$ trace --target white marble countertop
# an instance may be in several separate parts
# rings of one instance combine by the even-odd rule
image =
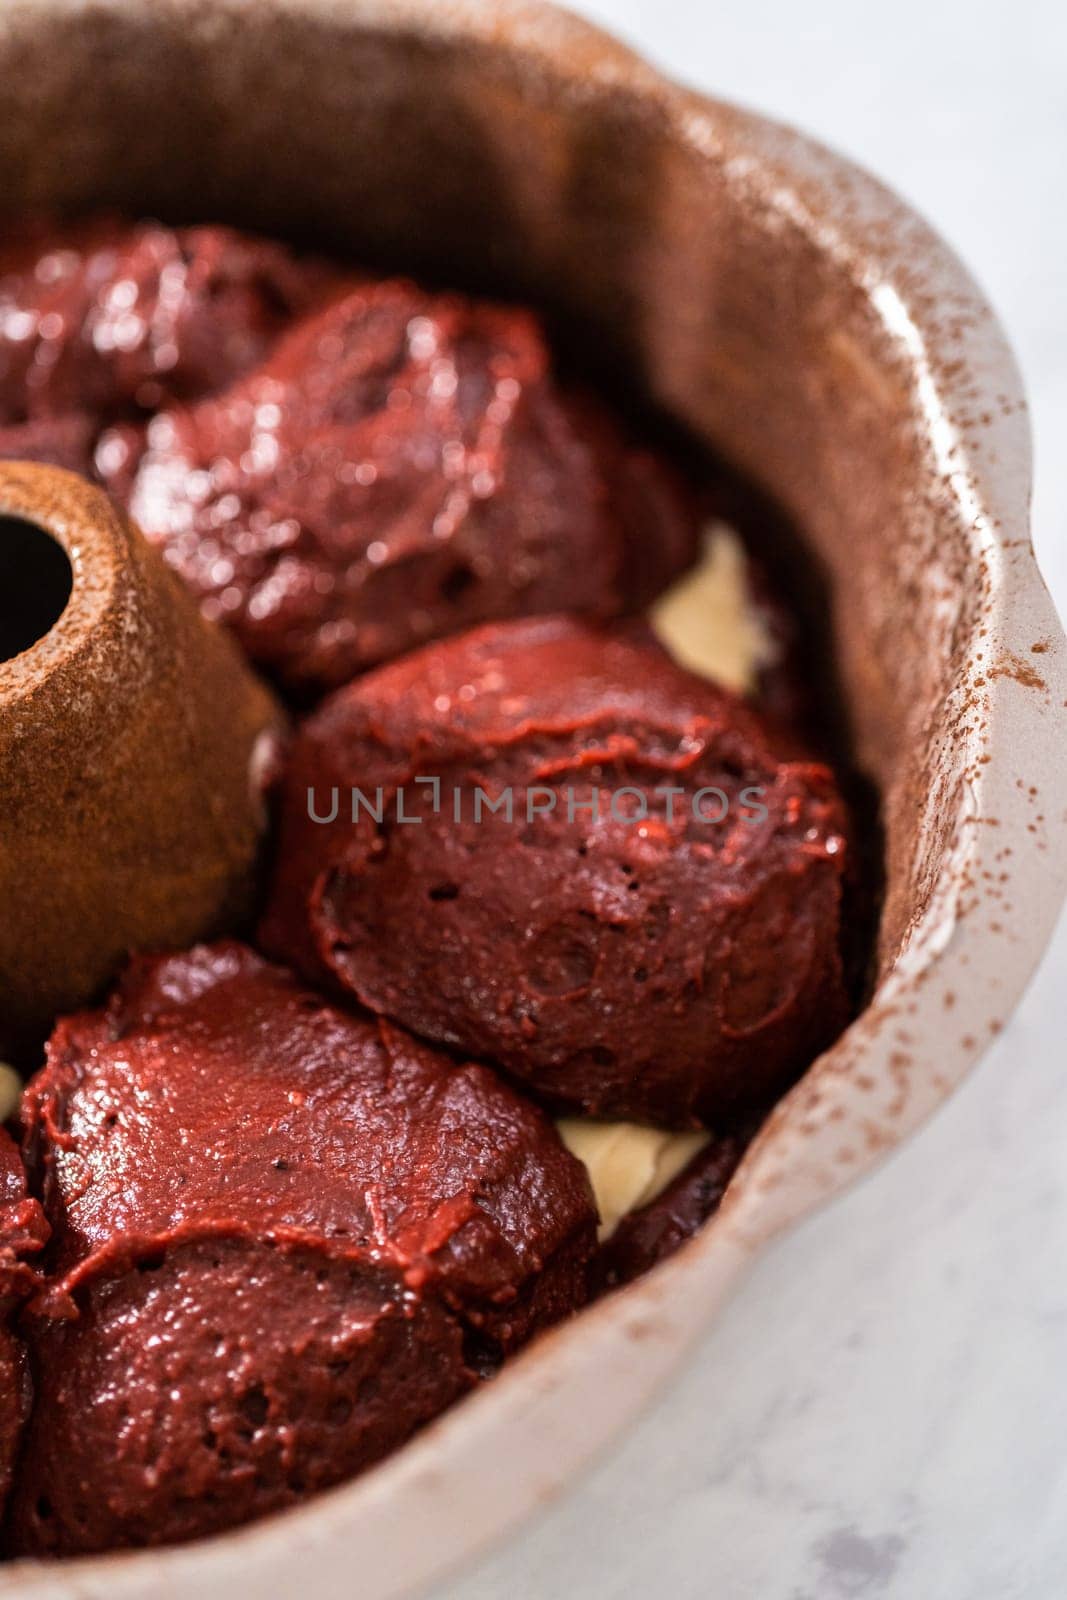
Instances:
[[[597,1471],[517,1539],[446,1589],[451,1600],[812,1600],[1062,1600],[1067,1583],[1067,926],[1065,922],[1021,1008],[971,1080],[923,1133],[868,1182],[783,1241],[762,1260],[672,1391]],[[1021,358],[1035,417],[1038,462],[1035,535],[1041,563],[1063,613],[1067,609],[1067,9],[1057,0],[902,0],[880,9],[847,0],[595,0],[575,6],[620,31],[679,77],[802,126],[875,170],[918,206],[956,246],[991,294]]]

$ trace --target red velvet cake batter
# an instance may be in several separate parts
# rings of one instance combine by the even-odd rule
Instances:
[[[586,1175],[542,1114],[482,1066],[459,1065],[385,1022],[344,1014],[241,945],[229,943],[134,965],[106,1010],[67,1018],[52,1036],[46,1065],[23,1097],[27,1155],[54,1232],[49,1287],[26,1322],[37,1395],[11,1511],[9,1544],[17,1552],[68,1553],[189,1538],[277,1508],[364,1468],[400,1443],[531,1335],[583,1303],[595,1237],[595,1210]]]
[[[156,416],[143,439],[131,428],[107,435],[96,454],[102,474],[213,616],[232,627],[251,656],[289,685],[307,690],[334,685],[423,642],[485,620],[563,609],[608,617],[644,604],[692,557],[697,515],[680,480],[660,458],[630,446],[604,408],[559,386],[539,324],[531,313],[424,291],[402,280],[361,283],[293,328],[268,359],[220,395]]]
[[[268,949],[427,1037],[498,1064],[555,1107],[674,1126],[726,1120],[769,1103],[838,1031],[846,1014],[839,955],[839,910],[846,822],[830,769],[792,749],[742,701],[675,667],[660,649],[561,617],[488,626],[426,649],[363,678],[327,701],[303,727],[288,763],[276,881],[261,935]]]
[[[19,1306],[40,1287],[35,1262],[48,1236],[49,1229],[38,1201],[28,1197],[26,1179],[19,1153],[8,1133],[0,1126],[0,1515],[7,1500],[23,1428],[30,1410],[31,1390],[24,1346],[13,1325]]]
[[[672,664],[641,618],[650,601],[695,559],[716,474],[697,484],[560,368],[535,312],[367,275],[228,229],[100,220],[11,228],[0,250],[0,455],[64,465],[104,482],[204,607],[300,707],[334,690],[295,733],[280,782],[280,827],[267,852],[261,944],[303,980],[236,942],[135,959],[106,1006],[60,1020],[23,1101],[24,1160],[0,1128],[0,1497],[6,1554],[65,1555],[191,1539],[281,1509],[382,1459],[545,1327],[664,1258],[712,1213],[759,1118],[846,1022],[840,911],[850,829],[832,771],[751,705]],[[708,1125],[714,1134],[664,1192],[589,1158],[605,1212],[600,1248],[590,1175],[564,1146],[546,1110],[654,1125],[567,1137],[674,1151],[659,1187],[701,1141],[660,1132]],[[771,645],[741,682],[796,729],[813,706],[793,631],[770,596],[757,597]]]

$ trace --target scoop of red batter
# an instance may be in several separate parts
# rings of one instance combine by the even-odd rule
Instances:
[[[34,1262],[48,1236],[48,1227],[38,1201],[27,1198],[26,1178],[18,1151],[7,1132],[0,1126],[0,1515],[6,1502],[22,1432],[30,1410],[30,1386],[24,1346],[12,1327],[14,1314],[23,1301],[40,1286]]]
[[[388,1024],[341,1012],[241,945],[225,944],[135,964],[107,1009],[61,1022],[25,1099],[27,1143],[55,1233],[49,1289],[27,1320],[37,1392],[10,1520],[9,1544],[16,1551],[69,1553],[182,1539],[211,1532],[302,1498],[380,1458],[453,1400],[511,1349],[582,1302],[594,1243],[595,1211],[584,1169],[565,1151],[549,1121],[482,1066],[459,1065]]]
[[[220,389],[263,357],[283,326],[321,294],[331,274],[318,264],[300,262],[283,246],[215,225],[181,228],[98,218],[80,224],[23,226],[0,247],[0,424],[19,424],[78,413],[100,420],[155,410],[165,402],[190,399]]]
[[[250,656],[293,687],[325,688],[424,642],[484,620],[563,609],[608,617],[648,601],[693,555],[698,519],[680,480],[660,458],[630,445],[603,407],[564,388],[554,374],[542,329],[532,314],[386,280],[362,283],[289,331],[267,360],[221,395],[156,416],[143,439],[123,429],[103,439],[96,460],[109,484],[214,617],[233,627]]]
[[[266,946],[425,1036],[498,1063],[557,1107],[678,1126],[703,1118],[720,1125],[749,1107],[766,1105],[840,1029],[845,1015],[838,946],[845,819],[830,770],[790,750],[746,704],[675,667],[659,648],[566,619],[550,618],[483,628],[409,656],[358,681],[326,702],[306,723],[290,756],[273,894],[261,932]]]

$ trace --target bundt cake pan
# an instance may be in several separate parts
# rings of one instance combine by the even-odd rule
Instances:
[[[1017,369],[992,312],[961,265],[913,211],[847,162],[781,126],[674,86],[611,39],[547,5],[388,0],[7,0],[0,18],[2,208],[107,206],[172,218],[210,218],[317,238],[367,259],[539,301],[599,344],[606,360],[766,485],[798,519],[829,598],[828,616],[856,752],[883,796],[887,882],[873,991],[863,1014],[780,1105],[742,1163],[718,1217],[669,1263],[537,1343],[501,1376],[368,1475],[286,1515],[197,1546],[2,1573],[0,1593],[54,1599],[314,1595],[386,1600],[440,1577],[564,1486],[655,1393],[766,1241],[851,1182],[927,1118],[975,1062],[1015,1004],[1047,940],[1063,895],[1067,676],[1063,634],[1034,563],[1028,532],[1030,437]]]

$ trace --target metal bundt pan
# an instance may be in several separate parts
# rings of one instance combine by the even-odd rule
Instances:
[[[646,391],[774,493],[797,519],[828,585],[834,645],[857,753],[884,797],[887,894],[878,934],[876,987],[864,1013],[779,1106],[746,1157],[715,1220],[668,1264],[538,1342],[501,1376],[368,1475],[286,1515],[197,1546],[3,1572],[0,1593],[58,1600],[313,1593],[321,1600],[386,1600],[440,1576],[558,1491],[648,1402],[768,1239],[852,1182],[926,1119],[971,1067],[1015,1004],[1045,945],[1064,891],[1067,697],[1063,634],[1034,563],[1028,528],[1030,437],[1018,373],[993,314],[961,264],[909,208],[847,162],[776,124],[677,88],[609,38],[546,5],[436,0],[6,0],[0,22],[2,208],[115,206],[134,215],[219,219],[283,233],[309,234],[364,257],[542,302],[571,319]]]

